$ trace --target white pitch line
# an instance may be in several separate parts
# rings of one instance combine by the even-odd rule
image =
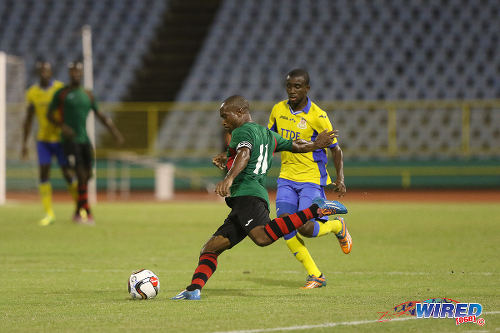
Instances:
[[[230,331],[226,331],[212,332],[215,333],[257,333],[264,332],[283,331],[304,330],[318,328],[323,328],[339,326],[351,326],[367,324],[376,323],[379,321],[377,320],[365,320],[363,321],[339,322],[327,323],[312,325],[291,326],[287,327],[268,328],[260,329],[242,330]],[[390,322],[395,321],[403,321],[417,319],[414,317],[407,317],[403,318],[397,318],[390,320]]]
[[[288,331],[296,331],[312,329],[317,328],[323,328],[341,326],[352,326],[368,324],[375,323],[379,322],[378,320],[366,320],[362,321],[338,322],[311,325],[292,326],[286,327],[269,328],[259,329],[242,330],[226,331],[218,331],[212,333],[258,333],[265,332]],[[404,321],[418,319],[415,317],[406,317],[404,318],[397,318],[384,322],[380,322],[382,324],[386,324],[390,322],[400,321]],[[492,311],[490,312],[484,312],[485,315],[500,314],[500,311]]]

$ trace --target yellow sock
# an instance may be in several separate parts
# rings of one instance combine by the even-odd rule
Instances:
[[[318,231],[315,237],[319,237],[328,234],[332,232],[336,234],[341,231],[342,227],[342,226],[339,220],[333,219],[335,220],[328,220],[327,222],[323,223],[316,221],[314,222],[317,224],[314,229],[318,228]]]
[[[317,234],[315,233],[314,237],[320,237],[324,235],[328,234],[332,232],[333,224],[334,223],[330,220],[329,220],[325,222],[324,223],[316,221],[314,221],[315,225],[315,232],[317,229]]]
[[[308,250],[305,246],[303,241],[297,234],[290,239],[286,240],[287,245],[290,250],[295,256],[297,260],[301,262],[308,273],[308,275],[314,275],[319,277],[321,274],[321,272],[318,267],[317,267]]]
[[[340,221],[341,220],[334,219],[333,220],[329,220],[328,222],[332,222],[332,232],[335,234],[339,233],[342,229],[342,225]]]
[[[52,187],[50,182],[39,183],[39,190],[41,198],[42,204],[46,213],[47,217],[48,216],[54,217],[55,215],[52,206]]]
[[[69,184],[68,185],[68,190],[70,193],[75,203],[77,203],[78,199],[78,182],[75,180],[74,180]]]

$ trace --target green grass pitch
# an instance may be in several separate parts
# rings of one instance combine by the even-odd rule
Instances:
[[[35,224],[42,211],[39,203],[9,204],[0,208],[0,276],[2,283],[0,302],[0,331],[36,331],[109,332],[136,331],[187,332],[277,332],[273,328],[291,328],[292,332],[373,331],[443,331],[498,330],[500,324],[500,204],[350,203],[346,220],[354,242],[352,254],[344,256],[333,234],[305,242],[328,281],[327,288],[305,291],[299,289],[307,275],[281,240],[266,248],[259,248],[248,239],[219,257],[218,269],[202,292],[202,300],[198,302],[168,300],[189,284],[202,245],[225,218],[229,209],[221,202],[172,203],[102,203],[94,208],[97,225],[93,227],[76,226],[69,222],[72,208],[70,204],[57,204],[55,208],[58,219],[55,225],[43,229]],[[378,323],[380,314],[405,301],[444,297],[463,302],[477,302],[483,305],[485,327],[470,323],[456,327],[454,319],[419,319]],[[161,289],[156,300],[132,301],[127,292],[127,280],[131,272],[141,268],[151,269],[160,277]]]

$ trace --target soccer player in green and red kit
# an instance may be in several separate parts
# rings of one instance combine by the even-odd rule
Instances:
[[[330,146],[336,137],[335,131],[324,131],[318,134],[314,142],[302,140],[286,140],[276,133],[271,131],[265,127],[252,122],[248,101],[240,96],[231,96],[220,106],[220,115],[224,129],[232,134],[226,159],[216,161],[218,165],[225,162],[228,170],[226,177],[216,185],[216,193],[225,199],[231,211],[224,222],[202,248],[198,264],[193,275],[191,283],[172,300],[200,300],[201,290],[216,269],[218,255],[238,244],[248,235],[257,246],[266,246],[301,226],[309,220],[321,216],[342,213],[346,213],[345,207],[337,201],[327,201],[321,198],[315,199],[310,207],[284,217],[271,220],[269,216],[269,199],[267,191],[264,185],[267,172],[271,164],[274,151],[290,151],[296,153],[303,153]]]
[[[64,151],[77,176],[78,186],[78,201],[73,220],[77,223],[94,225],[94,221],[88,201],[87,186],[92,175],[93,155],[93,150],[86,129],[86,122],[88,114],[92,110],[101,123],[112,133],[118,143],[122,144],[124,140],[123,137],[110,118],[101,113],[98,108],[95,98],[91,91],[85,89],[81,86],[81,82],[83,74],[83,64],[78,61],[69,63],[69,68],[70,84],[62,88],[56,92],[49,107],[48,118],[52,123],[61,127],[61,132]],[[61,117],[55,116],[58,111]],[[61,121],[57,120],[60,117]]]

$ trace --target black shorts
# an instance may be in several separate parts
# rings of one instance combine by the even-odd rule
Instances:
[[[252,229],[260,225],[265,225],[270,221],[269,214],[270,214],[266,200],[253,196],[240,196],[238,197],[234,197],[226,198],[226,203],[232,210],[224,222],[213,235],[215,236],[220,235],[229,239],[231,244],[230,247],[231,248],[243,240]]]
[[[69,162],[70,167],[75,168],[81,166],[88,170],[92,170],[93,160],[93,151],[92,147],[90,143],[75,143],[71,141],[64,141],[63,146],[64,152]]]

